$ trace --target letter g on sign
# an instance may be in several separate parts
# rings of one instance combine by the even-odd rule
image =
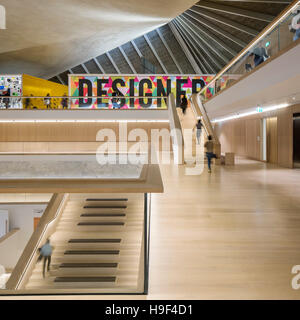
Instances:
[[[6,11],[4,6],[0,5],[0,29],[6,29]]]
[[[300,265],[295,265],[294,267],[293,265],[292,272],[293,274],[297,274],[292,278],[291,284],[293,289],[297,290],[300,289]]]

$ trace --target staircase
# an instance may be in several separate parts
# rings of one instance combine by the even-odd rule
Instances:
[[[113,194],[70,194],[69,198],[56,229],[49,240],[54,248],[52,256],[50,270],[44,279],[42,273],[43,261],[37,263],[25,287],[26,290],[55,290],[55,292],[60,289],[64,292],[73,292],[77,289],[81,292],[114,293],[123,293],[138,292],[144,277],[140,277],[142,265],[144,204],[143,194],[131,194],[127,195]]]

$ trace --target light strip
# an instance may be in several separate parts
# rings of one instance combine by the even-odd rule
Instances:
[[[218,119],[215,119],[210,122],[215,123],[217,123],[235,119],[252,115],[276,110],[284,108],[289,106],[289,104],[285,103],[281,104],[268,107],[262,108],[260,109],[263,111],[258,111],[256,110],[248,112],[237,114]]]
[[[120,122],[141,123],[155,122],[156,123],[167,123],[170,121],[168,120],[44,120],[42,119],[38,120],[28,119],[30,120],[22,119],[20,120],[0,119],[0,123],[96,123],[109,123],[113,122],[116,123]]]

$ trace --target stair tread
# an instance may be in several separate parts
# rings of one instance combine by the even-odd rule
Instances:
[[[127,215],[124,213],[84,213],[79,216],[84,217],[123,217]]]
[[[72,243],[120,243],[121,241],[121,239],[102,239],[98,238],[100,239],[71,239],[67,242]]]
[[[114,282],[116,281],[116,277],[108,276],[110,277],[101,276],[103,277],[56,277],[54,280],[54,282]]]
[[[63,253],[66,255],[72,254],[76,255],[77,254],[82,255],[99,254],[119,254],[120,251],[118,250],[67,250]]]
[[[120,226],[126,224],[123,222],[97,222],[93,221],[95,222],[80,222],[76,225],[81,226],[99,226],[103,225],[112,226]]]
[[[118,263],[64,263],[60,264],[59,268],[116,268],[118,265]]]
[[[87,205],[82,208],[86,209],[90,209],[103,208],[110,209],[108,208],[113,209],[126,209],[127,207],[128,206],[120,205],[110,205],[112,206],[106,205]]]
[[[87,198],[86,201],[128,201],[128,199],[126,198]]]

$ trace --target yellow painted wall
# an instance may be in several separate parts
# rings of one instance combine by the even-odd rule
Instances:
[[[68,86],[62,85],[54,82],[39,78],[24,74],[23,77],[23,96],[29,97],[30,96],[41,96],[45,97],[49,92],[50,96],[64,96],[64,95],[68,96]],[[32,109],[34,108],[41,109],[45,109],[47,108],[44,102],[44,99],[33,99],[33,98],[29,100],[29,104],[28,108]],[[61,102],[61,98],[52,98],[51,101],[51,106],[50,104],[51,109],[62,109]],[[26,105],[26,99],[23,99],[23,108],[27,108]]]

